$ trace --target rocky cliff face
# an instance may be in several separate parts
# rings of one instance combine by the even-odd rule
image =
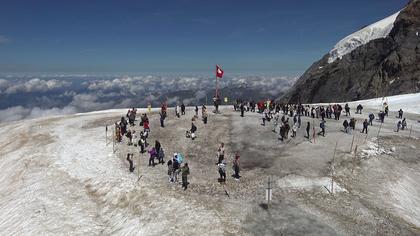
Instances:
[[[282,99],[291,102],[300,102],[304,103],[315,102],[319,102],[346,101],[401,94],[420,91],[420,0],[412,0],[408,4],[398,15],[389,34],[383,38],[377,38],[359,46],[343,56],[332,61],[330,53],[326,55],[320,60],[316,62],[304,73],[290,90]]]

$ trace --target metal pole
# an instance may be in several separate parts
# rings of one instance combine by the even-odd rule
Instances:
[[[410,127],[409,138],[411,138],[412,128],[412,124]]]

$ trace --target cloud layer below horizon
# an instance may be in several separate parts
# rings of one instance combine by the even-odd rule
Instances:
[[[187,105],[195,105],[207,97],[214,89],[214,79],[197,76],[159,76],[150,75],[146,76],[125,76],[115,77],[79,76],[40,76],[36,77],[28,76],[15,77],[15,76],[0,77],[0,122],[6,122],[47,116],[69,114],[114,108],[145,107],[149,104],[157,106],[165,100],[171,106],[182,102]],[[227,77],[220,80],[220,87],[226,89],[253,91],[275,98],[293,85],[297,78],[278,76],[239,76],[235,77]],[[237,99],[232,97],[229,99]]]

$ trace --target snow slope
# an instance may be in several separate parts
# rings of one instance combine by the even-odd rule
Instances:
[[[393,27],[395,21],[400,12],[400,11],[386,18],[368,26],[367,26],[360,30],[346,37],[338,42],[335,46],[330,52],[330,56],[328,59],[328,63],[331,63],[338,59],[340,59],[345,55],[351,52],[358,47],[367,43],[375,39],[381,38],[385,38],[389,34]]]

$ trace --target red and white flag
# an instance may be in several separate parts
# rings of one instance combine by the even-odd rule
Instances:
[[[218,78],[222,78],[224,72],[221,68],[221,66],[220,68],[217,64],[216,67],[216,77]]]

